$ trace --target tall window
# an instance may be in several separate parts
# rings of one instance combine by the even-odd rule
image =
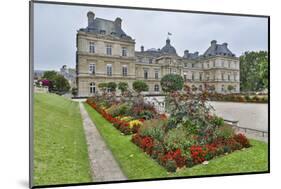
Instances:
[[[95,64],[89,64],[89,73],[91,74],[95,74]]]
[[[106,54],[108,55],[112,55],[112,45],[108,44],[106,46]]]
[[[128,74],[128,70],[127,65],[123,65],[122,68],[122,74],[123,76],[127,76]]]
[[[107,64],[106,68],[107,70],[107,74],[108,76],[112,76],[112,65],[111,64]]]
[[[89,52],[91,53],[95,53],[95,43],[93,42],[89,42]]]
[[[148,79],[148,70],[146,68],[144,71],[144,79]]]
[[[193,82],[195,78],[194,76],[194,72],[192,72],[192,78]]]
[[[155,70],[155,79],[159,79],[159,71],[157,70]]]
[[[210,66],[208,62],[207,64],[207,68],[211,67]]]
[[[199,73],[199,80],[202,81],[203,73]]]
[[[228,62],[228,68],[232,67],[231,66],[231,62],[229,60]]]
[[[152,64],[153,63],[153,59],[151,58],[149,58],[149,64]]]
[[[192,68],[196,67],[195,66],[194,62],[193,64],[192,62]]]
[[[122,47],[122,56],[127,56],[127,48],[126,47]]]
[[[154,91],[158,92],[159,90],[159,85],[157,83],[154,87]]]
[[[96,88],[95,83],[91,82],[93,83],[90,83],[90,94],[94,94],[96,92]]]
[[[230,74],[228,74],[228,81],[230,81]]]
[[[221,90],[223,93],[224,91],[224,85],[222,85]]]
[[[221,74],[221,79],[224,80],[224,73]]]
[[[184,73],[184,81],[187,81],[187,75],[188,74]]]
[[[224,67],[224,61],[222,59],[222,63],[221,61],[222,64],[222,67]]]
[[[214,60],[213,63],[213,67],[216,67],[215,62]]]
[[[206,75],[206,80],[209,81],[209,77],[210,77],[208,72]]]
[[[234,73],[234,81],[237,81],[237,73]]]

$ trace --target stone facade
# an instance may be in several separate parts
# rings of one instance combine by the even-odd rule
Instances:
[[[161,93],[160,81],[163,76],[170,73],[180,74],[184,79],[186,84],[191,87],[204,88],[205,84],[212,86],[219,93],[238,93],[240,88],[239,69],[239,58],[234,55],[227,47],[227,43],[219,44],[214,40],[204,54],[200,55],[198,52],[190,53],[187,49],[182,57],[178,55],[175,48],[171,44],[171,40],[167,38],[165,46],[160,49],[151,49],[145,50],[143,45],[139,51],[135,51],[135,41],[122,30],[122,21],[119,17],[112,21],[99,18],[95,18],[95,14],[88,11],[88,26],[79,30],[76,37],[77,41],[76,64],[77,78],[78,96],[83,97],[90,96],[99,91],[98,84],[102,82],[108,82],[112,81],[117,83],[121,81],[126,81],[131,89],[134,80],[144,80],[149,86],[149,94],[157,94]],[[233,90],[229,91],[229,85],[233,86]]]

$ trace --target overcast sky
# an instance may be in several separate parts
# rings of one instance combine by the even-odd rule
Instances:
[[[210,41],[214,39],[219,43],[227,42],[230,50],[239,57],[244,51],[252,51],[267,50],[268,39],[267,26],[267,18],[214,15],[186,13],[163,12],[157,11],[104,8],[62,5],[40,4],[35,4],[34,13],[34,68],[37,70],[57,70],[63,65],[74,68],[75,66],[76,34],[78,29],[87,27],[87,11],[93,11],[97,17],[112,20],[117,17],[121,17],[123,30],[136,41],[135,47],[138,52],[142,44],[146,49],[153,48],[162,48],[165,44],[168,32],[173,33],[170,37],[172,45],[176,48],[178,55],[182,56],[185,49],[191,52],[197,51],[202,55],[210,45]]]

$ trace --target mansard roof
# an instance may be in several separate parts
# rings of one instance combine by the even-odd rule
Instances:
[[[117,17],[114,22],[110,20],[99,18],[95,18],[95,14],[94,13],[90,11],[87,15],[88,17],[88,26],[85,28],[80,29],[80,31],[83,31],[91,33],[109,35],[115,37],[117,37],[127,39],[133,39],[125,33],[122,29],[122,24],[121,26],[122,21],[121,18]]]
[[[229,44],[225,43],[221,44],[217,44],[217,41],[216,40],[212,40],[211,42],[211,46],[207,49],[203,55],[203,56],[207,57],[208,56],[214,56],[219,55],[235,57],[235,54],[234,54],[229,50],[227,46]]]

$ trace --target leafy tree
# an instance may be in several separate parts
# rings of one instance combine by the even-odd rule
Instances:
[[[70,90],[70,86],[68,81],[63,76],[59,74],[55,71],[46,71],[45,73],[44,71],[43,77],[44,79],[49,81],[50,83],[49,90],[50,92],[55,91],[59,92],[60,93],[65,93],[69,91]]]
[[[122,95],[125,91],[129,90],[128,89],[128,83],[126,82],[119,82],[118,85],[118,89],[121,90]]]
[[[66,80],[68,79],[63,78],[65,77],[61,75],[57,75],[55,79],[55,90],[63,93],[68,92],[70,90],[70,86],[68,81]]]
[[[229,93],[230,92],[235,89],[234,88],[232,85],[228,85],[227,90],[228,88]]]
[[[111,92],[115,92],[117,87],[117,84],[114,82],[109,82],[108,84],[107,82],[107,87]]]
[[[140,80],[137,80],[133,82],[133,89],[139,94],[144,91],[148,91],[149,87],[148,86],[145,82]]]
[[[241,91],[257,91],[265,89],[269,88],[268,87],[268,71],[269,73],[268,66],[268,55],[267,51],[261,51],[257,52],[246,52],[241,56],[240,57],[240,75],[241,87]]]
[[[184,80],[183,80],[182,76],[175,74],[168,74],[163,77],[162,78],[160,83],[161,83],[162,90],[165,92],[174,92],[182,89],[184,84]]]
[[[103,93],[104,94],[106,92],[107,86],[109,84],[105,83],[100,83],[99,82],[98,87]]]
[[[43,78],[53,82],[56,78],[57,74],[57,72],[55,71],[45,71],[43,75]]]
[[[72,88],[72,91],[71,92],[73,96],[76,96],[78,93],[78,88]]]

